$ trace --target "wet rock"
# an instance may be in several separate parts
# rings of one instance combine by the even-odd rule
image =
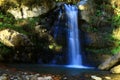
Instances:
[[[101,70],[108,70],[120,61],[120,53],[119,53],[117,54],[116,54],[106,60],[106,61],[101,64],[100,64],[98,68]],[[117,67],[116,69],[118,69]],[[114,69],[113,68],[113,70],[114,70]]]
[[[67,77],[63,77],[63,80],[68,80],[68,78]]]
[[[92,75],[91,78],[95,80],[102,80],[102,78],[94,75]]]
[[[105,79],[107,80],[111,80],[111,77],[106,76]]]
[[[31,80],[37,80],[38,77],[36,75],[32,75]]]
[[[110,70],[112,73],[120,73],[120,65],[118,65],[114,67]]]
[[[48,77],[44,77],[45,80],[53,80],[51,76],[46,76]]]
[[[42,77],[38,77],[37,80],[44,80],[44,78]]]
[[[53,80],[51,76],[47,76],[45,77],[38,77],[37,80]]]
[[[6,74],[2,74],[4,75],[0,76],[0,80],[9,80],[8,75]]]
[[[22,79],[18,76],[14,76],[10,77],[10,80],[20,80]]]

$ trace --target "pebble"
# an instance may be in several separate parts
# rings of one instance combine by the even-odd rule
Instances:
[[[95,80],[102,80],[102,78],[100,77],[98,77],[94,75],[92,75],[91,78]]]
[[[105,79],[110,80],[111,80],[111,77],[106,76]]]
[[[67,77],[64,77],[63,80],[68,80]]]
[[[38,77],[37,80],[53,80],[51,76],[47,76],[45,77]]]
[[[8,75],[7,74],[3,74],[0,76],[0,80],[8,80]]]
[[[37,80],[39,78],[35,75],[31,77],[31,80]]]

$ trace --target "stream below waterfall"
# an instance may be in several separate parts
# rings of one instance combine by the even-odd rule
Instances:
[[[63,66],[46,65],[30,64],[4,64],[3,66],[3,63],[0,67],[0,78],[5,76],[6,75],[10,78],[21,78],[23,80],[22,78],[24,78],[26,80],[25,78],[27,78],[31,79],[36,77],[36,75],[40,75],[37,78],[48,76],[49,77],[51,76],[53,80],[119,80],[120,78],[120,74],[112,74],[108,71],[103,71],[96,69],[90,69],[74,68],[70,68]]]

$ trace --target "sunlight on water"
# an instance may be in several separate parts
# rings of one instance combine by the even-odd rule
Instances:
[[[47,67],[45,66],[50,67],[58,67],[61,68],[59,67],[64,68],[68,68],[81,69],[95,69],[95,67],[91,67],[80,65],[42,65],[40,66]]]
[[[86,69],[94,69],[94,67],[90,67],[81,65],[65,65],[65,67],[70,68],[78,68],[83,69],[81,68]]]

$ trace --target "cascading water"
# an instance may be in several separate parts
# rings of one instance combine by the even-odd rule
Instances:
[[[83,68],[90,68],[82,65],[82,61],[81,48],[80,41],[79,32],[80,34],[78,27],[78,10],[77,6],[73,5],[70,5],[64,4],[64,10],[65,14],[60,12],[58,17],[57,26],[55,26],[54,34],[54,38],[57,38],[55,37],[59,35],[62,33],[58,33],[62,31],[63,33],[63,30],[59,28],[66,28],[62,26],[67,26],[67,33],[68,51],[67,50],[68,54],[68,58],[67,56],[68,64],[66,67],[70,67]],[[64,16],[63,20],[59,20],[62,19],[62,16]],[[66,17],[66,21],[64,20]],[[63,23],[65,24],[62,24]],[[66,32],[66,29],[65,30]]]
[[[65,3],[65,7],[67,18],[67,25],[69,29],[68,32],[68,54],[69,58],[68,56],[69,60],[69,64],[72,65],[81,65],[82,63],[81,56],[80,52],[81,54],[81,52],[80,48],[81,50],[80,45],[79,35],[78,26],[78,20],[77,22],[78,18],[77,14],[78,16],[78,11],[76,7],[72,5],[66,5]]]
[[[83,67],[82,62],[81,49],[79,36],[78,23],[78,10],[76,6],[74,5],[66,5],[65,3],[64,7],[65,5],[65,10],[67,19],[68,33],[68,62],[70,66],[79,67],[83,68],[84,66]]]

